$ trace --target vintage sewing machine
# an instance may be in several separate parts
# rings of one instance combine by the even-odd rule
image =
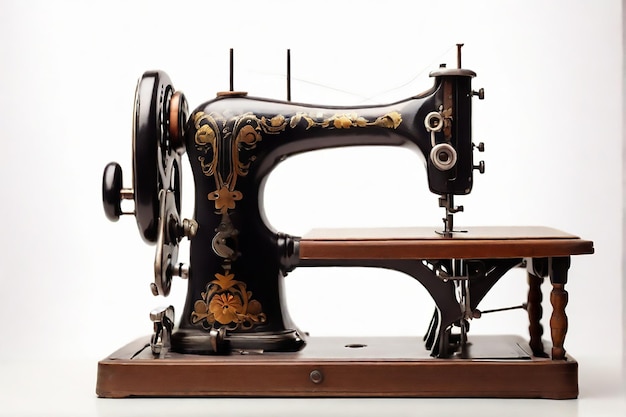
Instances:
[[[104,169],[103,198],[106,217],[114,221],[124,214],[134,214],[143,240],[156,246],[152,294],[168,296],[173,278],[188,279],[188,293],[176,327],[173,306],[150,312],[155,332],[149,339],[138,339],[99,363],[97,392],[101,396],[470,396],[573,398],[578,395],[576,362],[562,348],[567,328],[565,284],[571,255],[593,253],[593,243],[550,228],[491,227],[459,229],[454,225],[454,214],[464,209],[454,204],[454,197],[471,193],[475,171],[484,173],[484,162],[474,163],[474,151],[483,152],[484,145],[472,143],[472,100],[485,97],[483,90],[472,90],[473,71],[461,68],[461,50],[458,46],[458,68],[441,67],[430,73],[434,83],[428,91],[388,105],[359,107],[315,106],[287,101],[256,98],[232,89],[232,50],[231,55],[231,88],[189,113],[184,94],[175,90],[165,72],[146,72],[137,84],[134,113],[132,190],[123,187],[121,166],[113,162]],[[275,231],[264,216],[262,194],[267,177],[286,157],[311,150],[352,145],[405,146],[424,158],[430,191],[437,195],[445,214],[441,227],[424,228],[315,230],[301,238]],[[295,267],[366,266],[399,270],[418,280],[431,295],[437,307],[423,340],[408,338],[366,338],[355,340],[309,337],[288,317],[282,282]],[[529,277],[528,302],[523,305],[529,314],[530,344],[518,337],[468,337],[469,323],[483,314],[477,306],[502,275],[515,267],[526,267]],[[194,219],[181,219],[181,157],[186,151],[196,184]],[[552,281],[551,349],[544,345],[540,284],[546,276]],[[190,240],[190,262],[178,262],[178,247],[185,237]],[[127,213],[122,210],[122,200],[134,200],[134,211]]]

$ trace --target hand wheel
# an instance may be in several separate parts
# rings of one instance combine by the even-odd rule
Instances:
[[[170,114],[170,101],[174,93],[174,89],[168,76],[163,71],[150,71],[143,74],[138,83],[135,94],[133,136],[133,183],[135,206],[135,215],[139,230],[145,241],[151,243],[156,242],[158,225],[159,209],[159,191],[164,190],[171,190],[174,194],[177,208],[180,213],[181,189],[180,153],[182,133],[176,138],[172,138],[170,132],[171,119]],[[173,116],[180,130],[183,126],[178,122],[181,117],[179,113]],[[172,145],[178,141],[178,145]]]
[[[123,214],[132,214],[121,211],[121,199],[133,199],[135,203],[134,213],[141,236],[148,244],[157,242],[159,210],[159,194],[161,190],[170,191],[174,194],[176,209],[180,214],[182,181],[181,172],[181,156],[184,152],[184,129],[188,116],[188,106],[183,93],[175,92],[168,75],[161,71],[150,71],[144,73],[138,82],[135,94],[133,126],[133,189],[122,189],[122,170],[118,163],[111,163],[106,166],[103,176],[103,203],[105,214],[110,220],[115,221]]]

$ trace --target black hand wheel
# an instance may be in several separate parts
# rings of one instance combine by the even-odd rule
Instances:
[[[159,211],[159,191],[168,190],[173,192],[178,212],[180,213],[182,180],[180,155],[184,152],[183,132],[184,122],[187,118],[187,105],[182,93],[175,93],[169,77],[163,71],[148,71],[138,81],[135,95],[133,133],[133,183],[136,219],[140,233],[146,242],[155,243],[157,238]],[[174,103],[174,108],[169,107]]]

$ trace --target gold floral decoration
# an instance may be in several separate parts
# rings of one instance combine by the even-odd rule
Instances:
[[[213,192],[208,194],[208,199],[215,202],[215,208],[221,213],[226,213],[228,209],[235,209],[236,203],[234,202],[241,200],[243,196],[241,192],[237,191],[233,191],[229,190],[226,186],[222,186],[222,188]]]
[[[215,320],[221,324],[228,324],[237,321],[237,317],[242,311],[242,304],[240,299],[229,293],[223,294],[216,294],[211,300],[208,307],[209,312],[215,317]]]
[[[191,316],[192,324],[200,324],[207,329],[217,325],[221,325],[230,330],[247,330],[266,322],[266,315],[263,313],[261,303],[251,298],[253,292],[247,291],[245,283],[234,279],[235,275],[226,269],[224,274],[217,273],[214,280],[208,283],[206,291],[201,293],[202,298],[194,303],[194,310]]]
[[[369,121],[363,117],[359,116],[355,113],[337,114],[327,118],[318,118],[317,120],[312,116],[306,113],[301,112],[297,113],[290,119],[289,124],[291,128],[295,128],[303,119],[306,123],[305,129],[307,130],[316,127],[323,128],[346,129],[357,127],[362,128],[372,126],[395,129],[402,123],[402,118],[399,112],[393,111],[379,117],[373,121]]]

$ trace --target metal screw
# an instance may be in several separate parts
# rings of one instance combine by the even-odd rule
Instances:
[[[480,174],[484,174],[485,170],[485,163],[484,161],[480,161],[478,165],[473,166],[473,169],[478,170]]]
[[[310,374],[310,379],[314,384],[318,384],[322,382],[323,380],[323,375],[321,371],[317,370],[313,370]]]
[[[474,96],[478,96],[479,100],[483,100],[485,96],[484,88],[481,88],[477,91],[472,91],[472,95]]]

